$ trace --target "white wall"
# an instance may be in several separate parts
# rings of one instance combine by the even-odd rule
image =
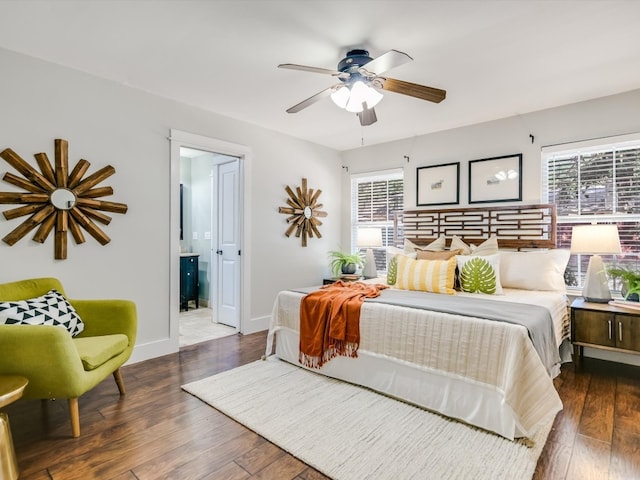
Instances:
[[[421,166],[455,162],[460,162],[460,205],[468,205],[468,161],[478,159],[518,153],[523,153],[523,203],[536,203],[541,201],[541,146],[640,132],[640,89],[626,93],[494,121],[354,150],[343,153],[343,163],[349,167],[350,174],[399,167],[404,168],[405,188],[405,209],[416,209],[416,169]],[[350,202],[344,202],[342,210],[342,245],[349,245]],[[615,355],[614,360],[640,365],[640,357],[628,355]],[[585,355],[611,359],[609,352],[585,349]],[[349,199],[349,174],[344,174],[343,179],[343,198]],[[533,144],[529,135],[534,135]],[[404,156],[409,156],[408,163]]]
[[[116,174],[98,186],[113,186],[115,194],[107,199],[128,204],[129,209],[126,215],[113,214],[113,221],[103,229],[112,238],[108,246],[101,246],[87,234],[87,243],[77,246],[70,237],[67,260],[53,260],[53,235],[43,245],[33,242],[30,234],[12,247],[0,241],[0,282],[40,276],[58,276],[70,298],[128,298],[137,302],[139,321],[138,339],[133,361],[169,352],[174,348],[169,345],[169,259],[180,252],[169,252],[170,160],[169,130],[173,128],[246,146],[252,149],[251,187],[251,238],[250,319],[268,318],[276,293],[283,288],[317,284],[328,271],[326,253],[339,243],[340,221],[340,155],[335,151],[287,136],[146,93],[73,70],[0,49],[0,149],[11,148],[37,168],[33,154],[45,151],[52,160],[55,137],[69,140],[69,158],[71,168],[81,157],[91,162],[90,173],[108,164],[115,166]],[[309,186],[324,190],[321,198],[329,214],[321,230],[323,239],[311,239],[307,248],[301,248],[298,239],[284,237],[285,217],[276,211],[286,200],[285,185],[299,185],[302,177],[308,177]],[[19,225],[20,220],[7,221],[0,216],[0,237],[4,236]],[[14,169],[0,159],[0,174]],[[10,184],[0,181],[0,191],[15,190]],[[1,211],[12,207],[2,204]]]

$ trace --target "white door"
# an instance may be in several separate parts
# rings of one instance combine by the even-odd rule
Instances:
[[[218,193],[217,197],[218,237],[218,245],[216,253],[218,254],[217,297],[217,322],[237,328],[239,327],[240,273],[241,259],[239,209],[239,161],[235,160],[218,166]]]

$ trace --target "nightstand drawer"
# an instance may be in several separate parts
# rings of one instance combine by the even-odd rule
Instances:
[[[616,340],[615,333],[615,315],[610,313],[590,311],[588,310],[574,310],[572,322],[572,341],[575,343],[584,343],[604,346],[615,347]]]
[[[640,317],[628,315],[615,315],[616,331],[616,346],[622,349],[640,352]]]

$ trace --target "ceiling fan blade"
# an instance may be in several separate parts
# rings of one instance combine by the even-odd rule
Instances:
[[[367,72],[372,76],[379,75],[391,69],[413,60],[408,54],[392,49],[369,62],[364,65],[360,70],[363,70]]]
[[[278,67],[279,68],[298,70],[310,72],[315,73],[328,74],[326,75],[339,76],[344,75],[343,73],[336,70],[327,69],[323,68],[307,66],[287,63],[288,64],[279,64]]]
[[[376,86],[384,90],[411,96],[436,103],[439,103],[446,98],[446,91],[439,89],[391,78],[379,77],[375,79]]]
[[[365,109],[357,114],[359,118],[361,126],[367,126],[371,125],[377,121],[377,117],[374,108],[369,109]]]
[[[310,97],[295,105],[286,110],[288,114],[289,113],[296,113],[305,108],[331,95],[335,89],[340,86],[339,84],[327,88]]]

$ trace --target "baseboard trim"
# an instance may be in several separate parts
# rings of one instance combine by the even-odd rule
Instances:
[[[167,338],[160,340],[143,344],[139,344],[135,346],[130,358],[125,365],[136,363],[169,354],[179,352],[179,346],[177,342]]]
[[[266,315],[266,316],[254,318],[250,319],[245,326],[243,334],[250,334],[270,329],[269,328],[271,319],[271,315]]]
[[[179,340],[177,337],[174,342],[168,338],[136,345],[130,358],[125,365],[136,363],[165,355],[175,353],[179,351]],[[247,327],[243,334],[250,334],[262,331],[268,330],[270,323],[271,315],[251,319],[248,323]]]

